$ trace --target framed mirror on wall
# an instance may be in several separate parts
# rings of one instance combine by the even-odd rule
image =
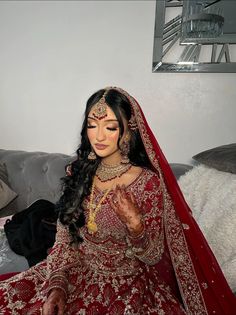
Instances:
[[[156,0],[156,9],[154,39],[153,56],[153,72],[236,72],[236,0]]]

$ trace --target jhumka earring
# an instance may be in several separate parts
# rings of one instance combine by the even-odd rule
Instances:
[[[121,164],[129,164],[130,162],[129,158],[128,157],[128,156],[130,149],[129,141],[126,137],[121,145],[121,156],[122,156],[121,160]]]
[[[96,158],[97,158],[95,153],[92,149],[91,151],[88,155],[88,160],[96,160]]]

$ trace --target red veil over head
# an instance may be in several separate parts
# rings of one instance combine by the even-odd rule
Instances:
[[[133,113],[132,122],[137,124],[147,154],[153,166],[153,169],[159,174],[163,186],[164,196],[164,223],[166,247],[167,250],[166,257],[170,257],[170,262],[169,267],[174,270],[175,282],[178,286],[179,292],[186,310],[187,314],[202,314],[232,315],[236,314],[236,298],[233,294],[206,240],[192,215],[191,211],[186,202],[169,165],[156,139],[153,134],[137,101],[125,91],[116,87],[110,87],[110,89],[116,89],[127,97],[130,101]],[[161,262],[156,265],[162,272],[167,273],[162,267],[168,265]]]

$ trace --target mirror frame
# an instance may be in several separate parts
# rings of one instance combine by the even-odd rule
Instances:
[[[236,44],[236,32],[235,35],[235,41],[227,42],[228,34],[223,38],[219,37],[219,42],[215,38],[212,42],[208,39],[206,42],[202,43],[195,42],[186,44],[181,43],[181,33],[183,13],[183,6],[185,1],[192,1],[190,0],[156,0],[155,28],[154,33],[153,61],[152,73],[163,72],[204,72],[231,73],[236,72],[236,62],[231,60],[230,53],[232,46]],[[164,57],[169,51],[174,49],[175,45],[178,45],[183,48],[181,56],[176,56],[177,61],[172,62],[164,62]],[[206,45],[210,45],[211,51],[211,60],[208,62],[198,62],[200,52],[202,44]],[[182,13],[166,23],[165,19],[166,13],[166,9],[172,9],[175,7],[182,7]],[[169,30],[168,38],[166,34],[167,27]]]

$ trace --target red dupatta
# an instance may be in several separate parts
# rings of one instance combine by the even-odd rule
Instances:
[[[236,314],[236,298],[233,294],[218,264],[216,259],[200,229],[195,221],[179,187],[175,177],[156,139],[153,134],[137,101],[125,91],[119,88],[111,87],[111,89],[116,89],[127,97],[130,101],[133,113],[133,117],[138,127],[147,154],[155,170],[161,178],[164,192],[164,216],[165,238],[171,260],[178,286],[187,314],[202,314],[232,315]]]

